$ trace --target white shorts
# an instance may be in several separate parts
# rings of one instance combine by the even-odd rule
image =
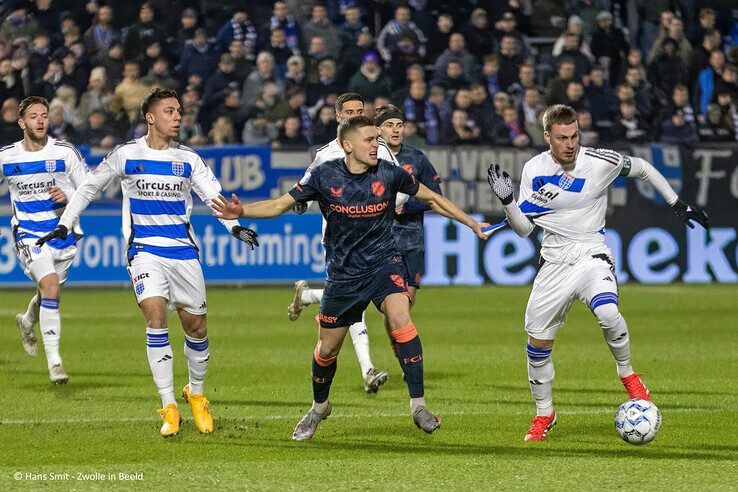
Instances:
[[[143,252],[135,254],[128,268],[127,268],[138,303],[150,297],[162,297],[167,300],[170,309],[182,309],[193,315],[204,315],[207,311],[205,285],[201,265],[198,259],[185,260],[166,258]]]
[[[45,244],[41,246],[36,245],[37,238],[30,238],[26,239],[22,239],[15,244],[19,260],[24,269],[25,274],[38,285],[39,281],[47,275],[55,273],[59,276],[59,280],[60,286],[64,284],[68,276],[68,271],[77,251],[76,245],[61,249],[57,249]]]
[[[596,305],[612,302],[616,304],[618,288],[614,270],[614,261],[610,254],[603,253],[584,256],[574,264],[545,262],[541,267],[534,281],[525,316],[525,330],[532,337],[543,340],[554,340],[557,330],[564,324],[573,299],[579,299],[592,309],[592,300]]]

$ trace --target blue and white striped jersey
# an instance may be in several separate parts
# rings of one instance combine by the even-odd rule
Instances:
[[[192,209],[192,189],[207,205],[220,194],[221,187],[215,176],[199,155],[189,148],[172,141],[169,148],[162,150],[151,149],[146,142],[145,136],[118,146],[111,151],[97,168],[91,172],[62,217],[60,223],[66,226],[75,221],[99,190],[104,188],[116,177],[120,177],[123,196],[122,211],[123,220],[122,224],[123,234],[129,245],[129,258],[142,251],[168,258],[181,259],[195,259],[199,257],[189,219]],[[230,230],[239,222],[220,220]]]
[[[25,238],[38,238],[54,230],[67,204],[52,202],[49,192],[50,187],[59,187],[70,201],[75,191],[85,179],[88,170],[83,158],[73,145],[48,137],[46,145],[39,151],[25,151],[22,140],[0,149],[0,181],[7,178],[13,213],[11,221],[16,241]],[[54,239],[48,243],[51,248],[62,249],[75,245],[77,240],[71,233],[66,240]],[[76,221],[69,224],[69,230],[73,229]]]

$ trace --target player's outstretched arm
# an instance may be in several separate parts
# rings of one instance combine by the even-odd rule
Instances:
[[[522,212],[514,200],[512,180],[505,170],[501,172],[499,165],[491,164],[488,169],[488,182],[493,192],[500,200],[504,208],[509,223],[514,232],[521,237],[527,237],[533,230],[535,226]]]
[[[272,218],[283,214],[292,209],[296,202],[290,194],[285,194],[278,198],[256,202],[245,205],[242,204],[236,195],[232,195],[232,201],[228,201],[225,197],[219,196],[213,201],[211,206],[216,212],[216,217],[220,219],[253,218]]]
[[[670,185],[664,176],[654,167],[647,161],[637,157],[626,157],[625,158],[622,175],[630,177],[638,177],[650,183],[656,190],[672,207],[676,215],[684,221],[689,228],[695,228],[691,221],[696,222],[706,229],[710,226],[707,215],[701,208],[696,205],[688,203],[680,198]]]
[[[437,213],[467,226],[473,230],[480,239],[486,240],[488,236],[481,232],[483,228],[489,226],[489,224],[476,221],[449,200],[431,190],[423,184],[419,184],[418,192],[414,196],[428,205]]]

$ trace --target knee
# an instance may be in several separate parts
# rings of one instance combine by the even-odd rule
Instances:
[[[167,329],[167,321],[166,317],[162,317],[158,315],[151,315],[147,320],[147,327],[154,329]]]
[[[393,332],[402,329],[406,327],[410,324],[413,324],[409,314],[409,309],[407,312],[397,313],[392,313],[386,317],[390,331]]]
[[[39,289],[42,298],[59,299],[61,289],[59,283],[59,279],[57,274],[52,274],[44,277],[39,283]]]
[[[316,360],[323,361],[330,361],[338,356],[340,349],[340,344],[334,344],[329,341],[325,340],[319,340],[316,346],[315,351]]]
[[[202,316],[198,316],[191,320],[188,326],[186,331],[188,336],[195,338],[201,339],[207,337],[207,330],[206,319],[204,315]]]
[[[593,311],[600,325],[604,329],[609,329],[618,326],[622,319],[619,309],[617,304],[609,303],[596,307]]]

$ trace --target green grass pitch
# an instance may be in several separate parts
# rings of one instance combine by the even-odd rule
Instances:
[[[664,420],[655,442],[639,448],[622,442],[613,428],[613,412],[626,398],[600,330],[589,310],[577,302],[553,349],[556,372],[554,399],[560,421],[543,444],[522,442],[534,409],[527,382],[522,324],[529,288],[423,288],[413,314],[425,350],[426,396],[430,409],[441,416],[443,427],[430,437],[415,428],[409,415],[407,392],[377,313],[372,309],[368,317],[374,365],[390,371],[390,379],[377,396],[364,394],[350,338],[344,346],[332,391],[333,417],[322,423],[312,441],[297,444],[290,439],[293,428],[311,402],[309,363],[317,334],[311,308],[296,322],[288,321],[285,310],[293,292],[289,288],[208,289],[211,361],[205,390],[215,417],[215,432],[207,437],[196,432],[188,405],[180,403],[184,420],[180,435],[166,440],[158,436],[158,398],[146,361],[144,325],[130,290],[68,290],[63,293],[61,352],[71,379],[65,387],[50,387],[44,355],[32,360],[23,353],[13,316],[24,309],[31,291],[0,291],[0,488],[101,488],[232,487],[260,489],[559,489],[694,490],[735,489],[738,472],[737,414],[738,402],[738,286],[649,286],[625,285],[621,292],[621,307],[631,330],[634,368],[643,375]],[[187,382],[182,330],[173,316],[170,336],[175,353],[175,384],[179,389]],[[119,473],[130,473],[137,481],[122,481]],[[78,473],[97,480],[80,482]]]

